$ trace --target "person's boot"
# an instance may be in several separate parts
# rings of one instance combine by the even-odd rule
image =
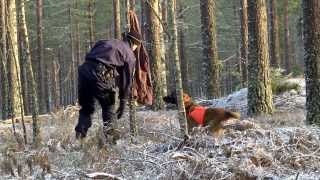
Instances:
[[[116,144],[116,141],[120,139],[120,131],[116,129],[109,127],[103,127],[103,133],[106,139],[107,143]]]
[[[86,136],[87,135],[81,132],[76,132],[76,139],[79,140],[84,139]]]

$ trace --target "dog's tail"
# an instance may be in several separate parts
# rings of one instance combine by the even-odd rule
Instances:
[[[238,112],[225,111],[225,115],[227,118],[231,118],[240,119],[240,113]]]

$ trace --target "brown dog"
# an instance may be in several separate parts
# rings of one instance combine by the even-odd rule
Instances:
[[[222,108],[208,108],[198,105],[192,101],[191,97],[188,94],[184,93],[183,98],[184,103],[186,112],[187,120],[188,131],[191,132],[194,127],[202,126],[203,127],[207,127],[209,131],[210,132],[216,137],[220,135],[223,131],[223,122],[228,120],[231,119],[240,119],[240,113],[236,112],[232,112]],[[172,94],[163,98],[165,102],[170,103],[177,104],[177,98],[174,92]]]

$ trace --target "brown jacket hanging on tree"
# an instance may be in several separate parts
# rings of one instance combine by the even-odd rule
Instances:
[[[152,105],[153,94],[153,90],[151,80],[149,61],[149,58],[146,50],[143,44],[141,44],[141,46],[134,51],[136,59],[135,73],[135,77],[133,82],[132,91],[133,96],[137,99],[137,102],[143,104]],[[135,31],[141,34],[141,32],[137,15],[132,11],[129,11],[130,31],[131,32]]]

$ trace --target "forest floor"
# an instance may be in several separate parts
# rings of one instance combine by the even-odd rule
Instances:
[[[105,144],[101,130],[101,112],[94,113],[92,128],[88,131],[88,136],[83,142],[75,141],[74,127],[77,122],[78,112],[78,107],[68,107],[53,114],[43,116],[41,122],[41,129],[42,143],[39,148],[33,148],[28,145],[23,145],[21,127],[17,123],[17,138],[14,138],[10,124],[0,123],[0,179],[85,179],[95,175],[117,179],[239,179],[243,180],[250,179],[320,179],[320,128],[305,125],[304,105],[305,101],[304,81],[300,79],[292,79],[301,85],[301,90],[285,92],[273,98],[276,109],[274,115],[251,118],[246,118],[246,88],[218,100],[205,100],[197,99],[199,103],[209,106],[218,106],[240,111],[245,119],[255,123],[258,127],[241,131],[230,129],[224,132],[224,136],[218,139],[207,135],[200,128],[196,134],[186,141],[178,136],[179,130],[176,110],[157,111],[155,112],[142,107],[138,107],[137,114],[139,136],[134,138],[130,137],[129,131],[128,112],[123,119],[117,120],[121,133],[121,138],[116,145]],[[28,137],[31,138],[31,124],[27,123]],[[106,174],[92,174],[97,172]],[[130,143],[133,138],[134,143]]]

